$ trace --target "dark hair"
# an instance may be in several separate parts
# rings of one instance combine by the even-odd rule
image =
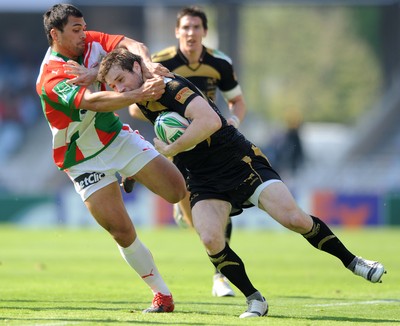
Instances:
[[[133,71],[134,62],[141,64],[142,60],[141,56],[134,54],[128,50],[124,48],[117,48],[110,52],[103,58],[99,68],[97,79],[101,82],[105,83],[105,77],[108,73],[112,66],[119,66],[123,70],[131,72]]]
[[[205,13],[200,7],[196,6],[189,6],[191,7],[186,7],[180,10],[177,15],[176,27],[179,28],[181,18],[185,16],[199,17],[202,22],[204,30],[208,30],[208,22],[207,17]]]
[[[43,18],[44,29],[50,46],[53,44],[53,40],[51,36],[50,32],[54,27],[62,32],[65,26],[68,22],[69,15],[70,16],[81,18],[83,15],[81,11],[72,5],[68,4],[57,4],[52,6],[48,11],[44,13]]]

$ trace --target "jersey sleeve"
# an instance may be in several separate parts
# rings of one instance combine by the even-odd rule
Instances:
[[[220,73],[220,78],[217,85],[219,89],[223,92],[228,92],[239,86],[236,75],[234,71],[233,64],[231,58],[221,51],[214,49],[207,49],[213,58],[214,66]]]
[[[159,102],[172,111],[178,112],[181,116],[185,116],[185,112],[187,107],[192,100],[199,95],[194,92],[187,84],[180,79],[173,79],[166,84],[165,92]]]
[[[108,52],[112,51],[124,37],[124,35],[118,35],[108,34],[100,32],[94,31],[87,31],[86,34],[87,39],[86,42],[90,44],[92,42],[96,42],[100,43],[105,51]]]
[[[223,92],[229,92],[229,91],[234,89],[235,87],[239,85],[232,65],[229,62],[222,60],[221,67],[221,78],[218,85],[219,89]]]
[[[63,73],[60,65],[60,69],[59,70],[58,68],[53,66],[52,71],[58,71],[58,74],[49,73],[45,81],[42,85],[40,96],[42,99],[46,115],[49,121],[55,127],[59,129],[64,129],[68,124],[71,121],[79,120],[79,110],[77,110],[83,97],[86,87],[77,86],[68,84],[69,76]]]

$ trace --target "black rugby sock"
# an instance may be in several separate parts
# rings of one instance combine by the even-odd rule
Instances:
[[[254,287],[246,274],[245,267],[242,261],[238,255],[226,244],[225,248],[219,253],[215,255],[209,255],[209,259],[218,270],[233,284],[247,297],[251,295],[257,291]]]
[[[227,244],[231,244],[230,243],[232,232],[232,222],[231,217],[229,217],[225,230],[225,239]],[[215,268],[215,274],[220,273],[217,268],[216,270]]]
[[[341,260],[345,267],[349,266],[355,257],[342,243],[333,233],[327,225],[317,217],[311,216],[314,222],[312,229],[307,233],[302,235],[311,245],[320,250],[327,252]]]

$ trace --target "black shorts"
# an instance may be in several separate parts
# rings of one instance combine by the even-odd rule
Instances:
[[[191,207],[201,200],[212,199],[219,199],[231,203],[232,207],[232,211],[231,216],[240,214],[244,208],[255,206],[248,201],[258,186],[269,180],[281,180],[280,176],[271,166],[265,156],[261,155],[250,155],[250,162],[241,161],[236,164],[234,172],[231,169],[224,174],[220,171],[216,171],[216,175],[213,179],[211,184],[202,178],[197,178],[200,180],[191,180],[190,175],[188,181],[191,194],[190,199]],[[219,178],[221,182],[217,186],[215,183],[215,178]]]

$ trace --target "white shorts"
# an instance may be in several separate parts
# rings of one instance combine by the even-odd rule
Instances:
[[[141,136],[137,130],[134,131],[125,124],[124,127],[112,143],[98,155],[88,160],[73,166],[68,169],[64,170],[73,182],[77,193],[81,196],[83,202],[91,195],[98,190],[118,180],[116,175],[117,171],[123,177],[133,176],[152,160],[160,154],[155,149],[152,144],[147,141]]]

